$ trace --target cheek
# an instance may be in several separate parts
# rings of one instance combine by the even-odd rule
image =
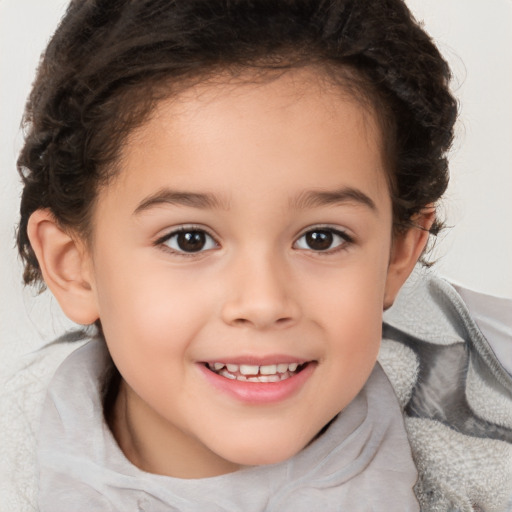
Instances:
[[[311,299],[310,305],[316,304],[318,309],[323,311],[322,315],[330,319],[330,323],[338,324],[344,324],[352,329],[361,329],[361,332],[371,331],[381,324],[387,272],[387,258],[374,253],[367,257],[362,257],[358,254],[347,264],[343,264],[323,275],[318,275],[314,286],[304,290]]]
[[[109,350],[116,364],[127,379],[132,378],[137,374],[141,374],[153,380],[164,374],[166,379],[172,379],[168,370],[169,360],[178,364],[191,357],[190,346],[210,315],[211,303],[208,287],[175,274],[170,278],[170,272],[144,261],[125,261],[118,259],[114,267],[97,265],[96,273],[98,286],[96,292],[100,318]]]
[[[114,362],[128,384],[139,393],[149,404],[158,399],[154,394],[154,389],[167,389],[182,390],[184,373],[193,357],[193,341],[204,323],[205,309],[197,299],[193,300],[195,294],[181,293],[182,289],[160,281],[153,281],[145,273],[145,279],[132,278],[127,282],[117,281],[111,278],[106,285],[105,293],[101,294],[101,322],[109,351]]]
[[[165,282],[161,278],[153,280],[146,274],[142,276],[116,282],[111,278],[99,292],[100,316],[108,342],[113,343],[122,338],[122,344],[157,349],[175,345],[177,340],[186,340],[193,336],[195,330],[201,327],[201,317],[206,315],[204,310],[208,302],[206,290],[200,295],[190,288],[184,293],[184,287],[174,282]]]
[[[334,378],[339,378],[345,383],[354,383],[354,390],[365,381],[376,361],[382,334],[382,321],[383,305],[386,276],[386,259],[380,265],[376,265],[374,260],[372,266],[363,261],[340,269],[331,279],[324,282],[324,286],[315,287],[313,299],[317,313],[323,320],[323,324],[328,333],[331,355],[330,359],[333,365]]]

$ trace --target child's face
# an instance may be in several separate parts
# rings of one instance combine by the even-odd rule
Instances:
[[[94,233],[88,268],[94,303],[112,356],[124,379],[116,406],[115,435],[128,457],[145,470],[182,477],[208,476],[231,471],[241,466],[279,462],[300,451],[359,392],[374,366],[381,337],[381,317],[386,293],[395,286],[388,269],[393,251],[391,202],[382,161],[379,132],[372,115],[338,91],[316,82],[312,74],[304,71],[286,74],[274,82],[239,85],[213,85],[196,88],[158,106],[150,121],[132,135],[122,153],[120,176],[101,192],[94,214]],[[242,381],[244,373],[257,378],[259,382]],[[224,364],[218,375],[212,369],[214,363]]]

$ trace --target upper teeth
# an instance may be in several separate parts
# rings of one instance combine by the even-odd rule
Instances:
[[[243,375],[274,375],[278,373],[285,373],[288,371],[295,372],[299,365],[298,363],[285,363],[269,365],[261,365],[263,366],[241,364],[241,365],[229,363],[228,364],[217,362],[208,364],[210,368],[219,371],[225,367],[231,373],[239,373]]]

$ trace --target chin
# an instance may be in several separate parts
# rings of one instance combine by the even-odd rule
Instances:
[[[248,454],[244,454],[244,456],[237,456],[238,461],[234,461],[241,466],[258,466],[278,464],[287,460],[291,458],[299,452],[302,448],[297,450],[288,452],[282,452],[277,454],[274,452],[267,453],[263,453],[259,450],[255,453]]]
[[[281,439],[277,439],[274,443],[262,442],[254,442],[249,446],[235,444],[235,446],[230,446],[229,453],[226,453],[224,458],[232,462],[241,466],[255,466],[277,464],[285,461],[291,458],[301,451],[310,441],[299,441],[295,443],[285,442]]]

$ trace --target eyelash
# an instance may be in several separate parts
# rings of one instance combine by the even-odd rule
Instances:
[[[304,250],[316,255],[325,256],[332,255],[344,250],[348,249],[348,247],[354,243],[354,238],[345,231],[328,226],[320,226],[322,225],[309,228],[300,235],[295,241],[294,246],[296,246],[301,239],[309,234],[322,232],[324,233],[328,233],[337,237],[341,240],[339,244],[332,248],[328,248],[324,250],[317,250],[310,248],[298,248],[298,250]]]
[[[218,243],[214,237],[206,231],[203,227],[191,225],[187,225],[174,230],[157,239],[153,246],[157,246],[170,253],[185,257],[196,257],[201,254],[219,247]],[[314,254],[325,255],[331,255],[343,250],[346,250],[350,245],[354,243],[354,239],[344,231],[328,226],[315,226],[309,228],[300,235],[295,241],[293,245],[294,249],[307,251]],[[205,249],[202,247],[196,251],[188,251],[178,248],[169,247],[168,242],[182,234],[186,234],[195,233],[207,238],[212,246]],[[342,240],[334,248],[320,249],[316,250],[309,247],[296,247],[300,240],[310,234],[321,232],[330,234]]]
[[[219,247],[218,243],[214,237],[206,231],[203,227],[191,225],[186,225],[172,231],[157,239],[154,243],[154,245],[159,247],[163,250],[184,257],[195,257],[209,250]],[[198,233],[210,239],[210,243],[214,243],[214,247],[210,247],[206,250],[202,248],[197,251],[187,251],[173,248],[166,244],[174,238],[186,233]]]

